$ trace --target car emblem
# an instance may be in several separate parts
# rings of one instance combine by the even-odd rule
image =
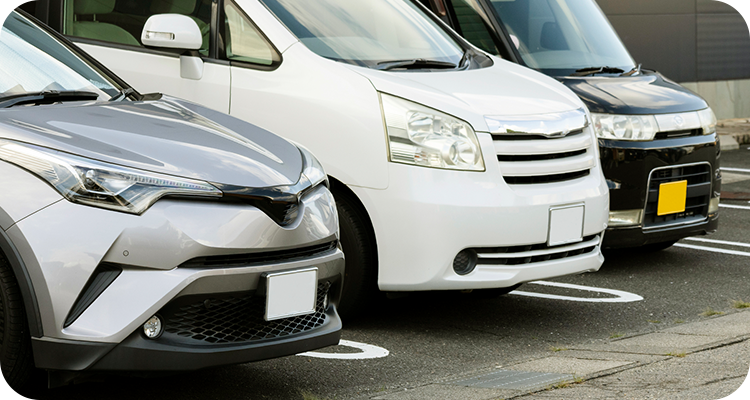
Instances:
[[[675,123],[678,127],[682,127],[683,126],[685,121],[684,118],[678,115],[674,117],[674,121]]]

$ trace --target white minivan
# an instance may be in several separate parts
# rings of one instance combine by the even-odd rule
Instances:
[[[365,303],[377,291],[412,291],[489,289],[488,294],[508,292],[523,282],[597,270],[604,261],[599,248],[608,218],[608,189],[599,165],[596,140],[591,129],[589,112],[579,98],[554,79],[478,50],[417,5],[404,0],[51,0],[40,16],[142,92],[159,91],[192,100],[252,122],[307,147],[324,163],[337,204],[341,227],[340,241],[346,256],[346,276],[340,310],[346,315]]]

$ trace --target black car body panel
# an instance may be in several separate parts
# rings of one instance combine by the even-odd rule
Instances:
[[[720,196],[721,176],[719,167],[720,147],[716,134],[703,135],[701,129],[686,133],[660,132],[651,141],[599,140],[600,157],[603,171],[610,187],[610,211],[643,210],[645,217],[641,224],[608,228],[602,245],[606,248],[636,247],[648,244],[671,242],[689,236],[713,233],[718,227],[718,210],[709,214],[708,203]],[[557,79],[579,96],[592,113],[624,115],[645,115],[676,114],[704,110],[710,106],[701,97],[658,73],[635,65],[632,71],[612,72],[618,68],[601,67],[598,73],[595,68],[574,69],[567,66],[553,69],[536,69]],[[476,46],[505,59],[527,66],[517,46],[518,39],[509,33],[489,0],[411,0],[434,12],[440,20],[464,35]],[[693,168],[695,164],[703,165],[701,182],[690,182],[686,212],[659,218],[654,210],[659,188],[650,178],[658,171],[662,174],[675,174],[664,181],[683,179],[680,175],[685,168]],[[522,21],[514,21],[516,26],[525,26]]]

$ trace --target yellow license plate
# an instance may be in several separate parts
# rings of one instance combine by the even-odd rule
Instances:
[[[685,212],[687,188],[687,180],[682,181],[672,182],[661,184],[659,188],[658,201],[657,215],[660,216],[683,212]]]

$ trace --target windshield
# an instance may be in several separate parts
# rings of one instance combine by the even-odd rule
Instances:
[[[465,50],[431,19],[412,3],[404,0],[262,0],[271,11],[312,51],[323,57],[338,61],[374,68],[390,65],[397,61],[419,61],[407,65],[427,68],[436,67],[459,66]]]
[[[546,74],[554,76],[564,76],[586,68],[609,67],[619,69],[623,72],[631,71],[636,65],[606,18],[593,0],[490,0],[495,12],[527,66],[537,69]]]
[[[108,99],[120,90],[60,42],[25,18],[14,12],[6,19],[0,34],[0,98],[49,91],[84,91],[99,94],[99,99]]]

